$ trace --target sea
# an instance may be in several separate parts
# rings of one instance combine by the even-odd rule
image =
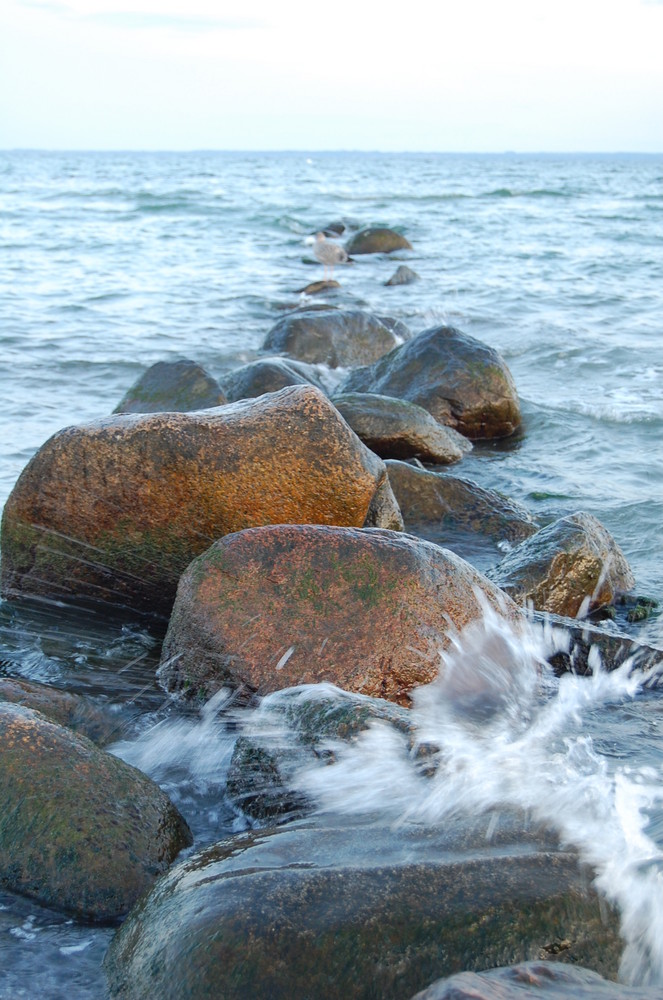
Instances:
[[[269,329],[289,310],[320,302],[396,317],[414,334],[436,325],[449,324],[497,349],[511,369],[521,402],[523,430],[508,441],[477,445],[452,471],[520,501],[542,525],[579,510],[596,516],[615,538],[632,567],[638,595],[663,603],[663,155],[591,155],[171,152],[67,152],[0,150],[0,508],[30,457],[56,430],[110,414],[136,377],[156,361],[192,358],[217,377],[258,356]],[[513,806],[552,826],[596,871],[597,884],[623,916],[623,981],[651,987],[653,998],[663,989],[663,697],[657,676],[596,668],[593,677],[550,678],[544,695],[534,690],[532,670],[547,656],[546,637],[535,622],[527,639],[490,614],[454,648],[445,671],[482,669],[511,691],[488,727],[449,717],[449,699],[442,680],[416,696],[413,712],[424,738],[438,741],[458,764],[434,791],[422,784],[393,735],[372,731],[323,772],[302,774],[301,782],[324,811],[351,816],[370,808],[389,823],[444,823],[448,817]],[[223,795],[233,735],[217,705],[183,716],[154,680],[161,636],[140,617],[63,607],[46,601],[0,602],[0,671],[90,695],[116,710],[122,721],[113,751],[159,780],[189,820],[199,846],[248,824]],[[101,961],[113,929],[89,927],[0,889],[0,997],[98,1000],[106,995]],[[301,291],[323,273],[312,254],[312,234],[334,223],[346,226],[344,238],[366,225],[385,225],[405,234],[414,249],[385,256],[360,256],[334,273],[341,286],[326,298]],[[618,624],[640,643],[663,649],[663,614],[655,611],[645,621]],[[411,285],[384,284],[402,263],[419,276]],[[472,775],[471,792],[453,782],[460,771]],[[326,369],[320,374],[331,388],[344,373]]]

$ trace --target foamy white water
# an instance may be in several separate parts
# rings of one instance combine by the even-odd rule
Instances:
[[[622,979],[635,985],[663,984],[663,852],[646,831],[650,811],[663,803],[663,778],[660,768],[616,765],[596,751],[592,737],[584,729],[587,716],[603,708],[635,698],[652,676],[633,671],[631,660],[612,673],[605,672],[598,659],[592,677],[569,675],[556,679],[546,662],[559,638],[532,624],[522,635],[488,609],[483,620],[469,626],[441,658],[440,674],[433,683],[415,692],[412,714],[416,735],[414,742],[387,723],[374,723],[352,744],[334,744],[335,763],[306,769],[299,774],[294,784],[317,802],[320,810],[343,815],[374,814],[394,824],[421,823],[438,826],[453,818],[487,816],[488,840],[496,811],[514,807],[557,832],[563,845],[576,848],[581,859],[596,869],[596,888],[619,909],[626,946],[621,968]],[[428,748],[425,773],[416,752],[422,745]],[[435,773],[430,775],[430,747],[434,747]]]

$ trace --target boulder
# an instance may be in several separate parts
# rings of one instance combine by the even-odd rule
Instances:
[[[554,961],[534,961],[508,967],[479,972],[463,972],[437,982],[415,995],[411,1000],[660,1000],[660,987],[637,987],[609,981],[591,970]]]
[[[417,273],[405,265],[400,265],[391,277],[383,284],[388,287],[414,283],[420,277]]]
[[[112,739],[118,737],[118,717],[109,710],[96,705],[86,697],[25,679],[0,676],[0,703],[7,702],[15,703],[40,712],[51,721],[83,735],[98,745],[106,744]]]
[[[187,824],[160,788],[141,772],[96,747],[91,741],[51,722],[37,712],[23,706],[0,701],[0,887],[35,899],[46,905],[91,921],[108,922],[121,918],[192,839]]]
[[[531,605],[534,609],[572,618],[613,602],[617,594],[631,590],[636,583],[622,551],[609,533],[594,516],[579,512],[564,517],[541,529],[510,552],[488,575],[520,604]]]
[[[259,358],[228,373],[222,380],[223,389],[229,401],[233,402],[241,399],[254,398],[263,394],[277,391],[290,385],[314,385],[323,392],[325,391],[314,366],[281,357]]]
[[[458,461],[472,448],[471,443],[456,431],[441,424],[424,408],[404,400],[372,393],[341,393],[332,397],[333,403],[358,436],[370,449],[383,458],[402,459],[415,457],[436,464],[447,464]]]
[[[516,622],[520,618],[515,606],[474,569],[452,553],[419,539],[386,530],[297,525],[277,525],[240,532],[220,540],[190,565],[181,578],[163,649],[159,677],[168,691],[206,698],[224,686],[261,693],[308,683],[330,682],[343,689],[408,705],[411,688],[434,679],[439,665],[439,650],[447,643],[449,634],[482,615],[481,592],[488,603]]]
[[[401,249],[412,250],[412,246],[406,238],[392,229],[384,227],[368,227],[361,230],[352,237],[346,247],[347,254],[355,254],[390,253]]]
[[[426,986],[434,977],[551,955],[591,965],[607,974],[615,976],[621,948],[616,916],[601,903],[590,887],[591,874],[543,838],[523,842],[504,833],[487,843],[485,817],[474,832],[453,829],[385,828],[376,824],[339,827],[299,822],[276,830],[238,835],[192,857],[173,868],[137,906],[115,936],[104,961],[111,997],[126,1000],[222,997],[226,1000],[268,997],[272,1000],[372,1000],[401,1000]]]
[[[471,480],[423,469],[401,461],[389,460],[387,464],[389,480],[400,507],[406,531],[449,548],[483,570],[495,564],[502,556],[501,546],[507,543],[517,543],[535,534],[539,528],[527,510],[521,505],[495,491],[484,488]]]
[[[369,313],[359,310],[306,310],[292,312],[282,318],[269,332],[263,346],[263,350],[285,354],[309,363],[323,363],[333,368],[371,363],[393,349],[400,341],[381,319]]]
[[[198,364],[190,360],[179,360],[172,362],[158,362],[145,371],[131,387],[115,409],[113,413],[146,413],[171,411],[184,412],[213,407],[224,404],[227,400],[217,381]]]
[[[451,327],[443,326],[430,328],[390,352],[371,365],[365,365],[351,372],[339,386],[339,392],[372,392],[405,399],[424,407],[441,423],[451,426],[472,440],[508,437],[517,430],[521,421],[518,399],[511,374],[500,355],[491,348]]]
[[[313,386],[293,386],[272,394],[190,414],[118,415],[59,432],[38,451],[21,475],[6,504],[2,522],[2,589],[5,596],[24,593],[66,598],[89,598],[163,614],[169,614],[179,577],[190,561],[221,536],[251,526],[274,523],[364,524],[379,486],[381,504],[391,495],[383,462],[363,445],[322,392]],[[391,524],[395,506],[394,498],[385,510]]]

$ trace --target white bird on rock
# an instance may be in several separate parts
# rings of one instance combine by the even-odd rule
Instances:
[[[328,269],[330,281],[333,277],[333,271],[336,264],[346,263],[348,260],[348,255],[343,247],[327,239],[323,232],[318,232],[315,237],[314,252],[316,259],[324,265],[324,281],[328,280]]]

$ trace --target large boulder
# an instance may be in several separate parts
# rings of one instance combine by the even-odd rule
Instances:
[[[162,652],[161,681],[168,691],[207,697],[224,685],[260,694],[301,684],[327,681],[347,690],[406,704],[413,687],[431,681],[437,673],[440,651],[450,632],[483,615],[479,593],[506,616],[518,620],[517,608],[468,564],[451,553],[419,539],[384,530],[295,525],[278,525],[240,532],[220,540],[190,565],[181,578]]]
[[[539,527],[525,507],[497,492],[480,486],[472,480],[420,468],[402,461],[388,460],[387,464],[389,480],[400,507],[406,531],[449,548],[484,571],[502,558],[503,553],[500,546],[519,542],[535,534]]]
[[[520,604],[531,605],[536,611],[546,611],[572,618],[613,602],[617,594],[631,590],[636,582],[622,551],[604,526],[593,516],[579,512],[560,519],[548,525],[521,543],[490,571],[490,577]]]
[[[591,874],[543,838],[524,840],[498,829],[490,845],[486,840],[486,818],[475,830],[402,828],[394,830],[373,824],[339,828],[308,823],[237,836],[196,855],[172,869],[138,905],[113,939],[104,962],[112,998],[178,1000],[269,998],[273,1000],[371,1000],[402,1000],[428,984],[437,976],[556,954],[615,976],[621,948],[615,915],[601,903],[590,887]]]
[[[372,392],[409,400],[427,409],[439,422],[453,427],[470,439],[490,439],[507,437],[516,431],[521,421],[518,399],[512,377],[504,361],[495,350],[452,327],[442,326],[428,329],[395,349],[374,363],[351,371],[339,387],[339,392]]]
[[[130,388],[113,412],[118,413],[146,413],[170,411],[184,412],[213,407],[223,404],[227,401],[225,394],[215,379],[194,361],[184,359],[171,362],[158,362],[145,371]]]
[[[397,509],[389,490],[384,463],[361,443],[323,393],[312,386],[295,386],[262,397],[190,414],[119,415],[60,431],[39,450],[21,475],[6,504],[2,522],[2,588],[5,596],[21,593],[90,598],[168,614],[180,575],[190,561],[221,536],[247,527],[272,523],[311,523],[355,525],[375,522],[371,505],[377,493],[385,511],[385,524]]]
[[[333,403],[358,436],[370,449],[383,458],[401,459],[414,457],[436,464],[447,464],[458,461],[472,448],[471,443],[456,431],[437,422],[427,410],[408,401],[371,393],[341,393],[332,397]]]
[[[314,367],[305,363],[278,357],[258,359],[228,373],[222,380],[223,389],[229,401],[256,397],[267,393],[274,392],[291,385],[314,385],[322,391],[325,391]]]
[[[332,368],[368,364],[390,351],[399,343],[399,339],[380,318],[361,310],[307,309],[285,315],[269,332],[262,348],[267,351],[283,353],[308,363],[323,363]]]
[[[385,227],[366,227],[354,235],[348,243],[346,247],[348,254],[354,254],[358,255],[376,253],[389,253],[399,250],[412,250],[412,245],[403,235],[392,229]]]
[[[608,981],[591,970],[554,961],[535,961],[481,972],[464,972],[436,982],[416,995],[412,1000],[660,1000],[661,987],[636,987]]]
[[[33,898],[53,908],[64,910],[84,919],[106,922],[121,919],[192,838],[186,822],[159,787],[141,772],[96,747],[92,742],[46,719],[43,715],[21,705],[0,701],[0,887]]]

